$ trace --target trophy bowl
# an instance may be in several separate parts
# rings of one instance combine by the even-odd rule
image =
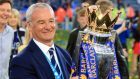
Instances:
[[[114,59],[114,51],[111,47],[106,44],[109,40],[108,41],[108,37],[96,37],[96,41],[93,45],[93,47],[95,50],[96,56],[96,60],[98,67],[97,66],[98,70],[98,75],[99,79],[107,79],[112,68],[113,63]]]

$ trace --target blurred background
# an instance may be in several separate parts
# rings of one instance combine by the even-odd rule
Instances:
[[[31,4],[39,2],[46,2],[50,4],[53,8],[55,12],[57,20],[58,26],[58,33],[59,34],[55,35],[59,37],[56,37],[56,43],[60,44],[61,45],[65,48],[65,45],[68,43],[66,42],[70,31],[73,29],[78,27],[78,23],[75,24],[75,22],[76,12],[75,12],[78,7],[80,7],[81,3],[86,1],[90,1],[92,4],[96,4],[94,3],[98,0],[12,0],[13,2],[13,7],[19,10],[19,11],[21,15],[21,20],[24,21],[25,17],[25,15],[26,11]],[[140,0],[110,0],[114,3],[114,7],[117,8],[124,8],[125,12],[127,12],[126,10],[128,7],[128,5],[132,6],[135,11],[140,11]],[[127,13],[124,13],[123,16],[124,19]],[[59,39],[61,38],[62,40]]]
[[[94,3],[98,0],[12,0],[13,2],[13,7],[17,9],[20,13],[21,17],[21,24],[22,28],[24,28],[25,16],[26,11],[31,4],[39,2],[45,2],[50,4],[55,12],[57,23],[57,27],[58,29],[56,33],[55,39],[55,43],[60,46],[64,48],[65,49],[67,45],[67,43],[69,36],[70,33],[73,29],[78,27],[79,26],[77,22],[76,21],[76,9],[80,7],[81,3],[87,1],[91,2],[91,4],[96,4]],[[131,64],[133,57],[133,51],[134,41],[137,39],[135,38],[136,36],[138,40],[140,37],[135,33],[135,29],[136,30],[140,31],[139,26],[140,28],[140,19],[139,21],[140,15],[140,0],[110,0],[112,1],[114,5],[114,9],[112,13],[115,17],[115,12],[116,14],[118,10],[121,10],[122,12],[121,18],[122,20],[126,20],[126,26],[128,26],[127,24],[131,23],[130,27],[128,27],[127,31],[128,35],[129,36],[125,38],[126,40],[126,42],[125,43],[128,50],[128,60],[129,64],[128,65],[129,69],[131,69]],[[138,72],[140,72],[140,70],[136,69],[138,71],[135,73],[135,77],[132,79],[138,79]],[[137,59],[138,61],[137,63],[139,67],[139,53]],[[120,38],[120,40],[125,40],[122,38]],[[139,45],[139,49],[140,51],[140,47]]]

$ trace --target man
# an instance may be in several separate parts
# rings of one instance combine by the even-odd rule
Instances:
[[[14,33],[13,29],[9,26],[7,24],[9,18],[11,14],[11,10],[12,2],[11,4],[10,0],[0,0],[0,79],[9,79],[8,72],[9,65],[9,61],[11,53],[13,39],[14,37]]]
[[[26,15],[27,21],[27,25],[29,28],[29,30],[32,34],[33,39],[29,42],[28,46],[17,56],[12,60],[10,67],[10,79],[69,79],[71,71],[71,59],[69,55],[66,51],[59,47],[55,45],[53,41],[56,30],[55,21],[54,11],[52,9],[49,4],[43,3],[38,3],[31,5],[27,11]]]
[[[72,31],[70,34],[68,42],[67,49],[72,57],[73,57],[73,54],[75,49],[76,43],[78,36],[79,31],[84,31],[84,30],[86,27],[88,22],[88,18],[86,14],[86,10],[84,8],[80,8],[78,9],[77,10],[77,20],[79,24],[79,27],[73,30]]]

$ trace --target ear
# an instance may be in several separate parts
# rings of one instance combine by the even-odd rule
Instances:
[[[76,19],[79,23],[79,17],[81,16],[77,15]]]
[[[26,29],[27,27],[30,32],[32,29],[31,22],[26,22]]]

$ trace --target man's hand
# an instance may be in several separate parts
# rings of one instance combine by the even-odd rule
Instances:
[[[71,78],[69,79],[78,79],[80,77],[76,76]]]

